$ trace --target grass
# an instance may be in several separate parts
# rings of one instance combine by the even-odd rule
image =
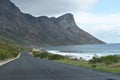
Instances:
[[[60,55],[52,54],[47,52],[41,51],[34,51],[33,54],[35,57],[38,57],[43,59],[52,60],[62,63],[68,64],[76,66],[78,66],[86,68],[98,70],[103,71],[109,72],[116,73],[120,74],[120,61],[119,63],[120,59],[120,56],[110,56],[112,55],[108,56],[99,58],[94,58],[89,61],[79,60],[70,59],[67,57],[62,56]]]
[[[15,57],[18,55],[19,51],[20,51],[18,46],[5,40],[0,38],[0,61],[10,58]]]
[[[86,68],[98,70],[108,72],[116,73],[120,74],[120,62],[116,63],[112,63],[112,62],[109,64],[103,63],[105,62],[100,63],[96,62],[97,63],[91,63],[88,61],[83,61],[79,60],[81,61],[77,60],[65,59],[60,59],[62,60],[57,60],[57,62],[61,62],[66,64],[70,64],[76,66],[85,67]]]

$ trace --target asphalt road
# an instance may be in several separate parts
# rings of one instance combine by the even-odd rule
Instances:
[[[47,61],[35,58],[30,55],[29,54],[24,52],[23,54],[22,52],[20,58],[17,59],[5,65],[0,67],[0,80],[120,80],[120,75],[118,75],[110,73],[102,72],[94,70],[91,70],[83,68],[73,66],[64,64],[51,61]]]

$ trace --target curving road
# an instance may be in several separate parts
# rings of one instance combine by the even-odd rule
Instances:
[[[31,56],[27,53],[23,52],[23,54],[22,52],[20,58],[17,59],[5,65],[0,67],[0,80],[120,80],[120,75],[118,75],[110,73],[103,72],[92,70],[87,69],[73,66],[64,64],[51,61],[47,61],[35,58]]]

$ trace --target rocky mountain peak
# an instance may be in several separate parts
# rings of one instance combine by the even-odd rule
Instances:
[[[0,0],[1,3],[10,2],[9,0]]]
[[[74,28],[78,27],[77,26],[75,22],[74,17],[71,13],[66,13],[68,14],[64,14],[64,15],[57,18],[57,20],[61,26],[64,26],[64,28],[68,29],[66,28],[72,28],[70,27]]]
[[[68,14],[65,14],[57,18],[57,19],[61,20],[65,19],[63,20],[74,20],[74,18],[72,14],[70,13],[66,13]]]
[[[9,0],[0,0],[0,9],[6,11],[13,13],[15,13],[18,12],[16,13],[20,12],[19,8],[16,7],[14,3],[13,3]]]
[[[10,0],[0,0],[0,36],[4,37],[8,39],[17,43],[22,44],[41,45],[64,45],[81,44],[98,44],[103,43],[103,42],[97,39],[88,33],[80,29],[76,24],[74,20],[74,18],[72,14],[70,13],[64,14],[64,15],[57,18],[53,17],[50,18],[46,16],[36,17],[33,16],[29,14],[25,14],[20,11]]]
[[[45,16],[40,16],[37,18],[42,19],[49,19],[49,17]]]

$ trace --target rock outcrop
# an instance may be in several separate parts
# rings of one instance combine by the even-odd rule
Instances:
[[[105,43],[101,41],[94,37],[88,33],[79,28],[76,24],[74,20],[74,19],[73,15],[69,13],[64,15],[57,18],[53,17],[49,18],[46,16],[35,17],[29,14],[25,14],[20,11],[10,0],[0,0],[0,36],[1,36],[5,38],[15,42],[19,44],[39,45],[65,45],[82,44],[98,44]]]

